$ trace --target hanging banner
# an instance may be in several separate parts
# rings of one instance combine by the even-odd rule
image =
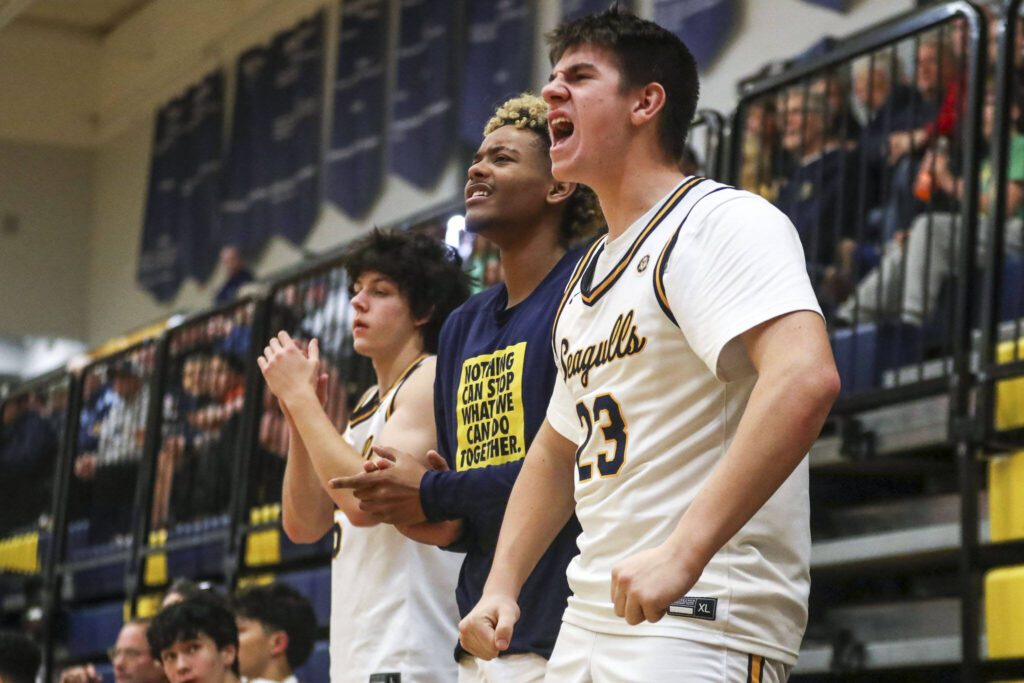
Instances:
[[[533,9],[531,0],[469,0],[467,30],[465,44],[463,88],[462,86],[459,126],[461,140],[474,148],[479,144],[484,126],[497,106],[507,99],[529,89],[534,45],[533,36]]]
[[[230,143],[225,161],[219,244],[237,246],[244,255],[252,257],[260,253],[273,231],[269,208],[269,189],[272,183],[271,141],[273,116],[269,103],[271,91],[272,67],[268,48],[260,46],[247,50],[238,57],[236,69],[236,86]]]
[[[847,11],[849,2],[846,0],[803,0],[806,2],[839,12],[844,13]]]
[[[734,24],[736,12],[734,0],[654,0],[654,21],[677,35],[687,46],[693,55],[701,72],[707,70],[727,40]]]
[[[352,218],[362,217],[372,208],[381,191],[384,173],[383,160],[385,128],[388,27],[388,3],[384,0],[347,0],[341,7],[336,77],[333,93],[334,103],[329,148],[326,155],[326,173],[325,190],[327,198]]]
[[[271,108],[273,112],[271,143],[272,180],[269,201],[275,233],[283,236],[295,245],[301,245],[313,227],[319,214],[321,194],[320,180],[322,137],[324,41],[324,15],[323,10],[313,17],[300,23],[295,29],[278,35],[272,45],[273,74]]]
[[[178,218],[180,203],[180,183],[184,172],[182,138],[187,114],[185,98],[178,98],[157,111],[152,149],[148,188],[137,272],[137,280],[140,286],[148,291],[159,301],[167,301],[177,293],[183,278],[179,253],[180,241]]]
[[[456,0],[401,0],[397,70],[390,128],[390,171],[419,188],[431,189],[440,178],[453,149],[453,103],[454,97],[453,60],[457,47],[454,30],[460,3]]]
[[[224,82],[222,72],[217,71],[186,92],[187,119],[182,136],[184,172],[180,182],[180,205],[179,221],[181,241],[180,255],[183,274],[204,283],[210,277],[217,262],[217,247],[215,240],[220,193],[222,148]]]
[[[240,56],[237,65],[237,81],[231,141],[226,162],[219,244],[235,244],[248,257],[256,256],[273,234],[279,234],[298,246],[305,240],[318,215],[320,196],[320,155],[323,79],[324,20],[322,12],[293,29],[277,35],[269,46],[252,48]]]

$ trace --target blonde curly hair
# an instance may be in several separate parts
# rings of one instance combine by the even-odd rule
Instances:
[[[531,93],[523,93],[500,105],[486,124],[483,132],[485,136],[504,126],[511,126],[532,131],[540,137],[546,151],[550,148],[551,142],[547,121],[548,107],[543,99]],[[560,229],[560,239],[567,247],[590,238],[599,232],[605,223],[596,195],[589,187],[578,183],[576,190],[567,201]]]

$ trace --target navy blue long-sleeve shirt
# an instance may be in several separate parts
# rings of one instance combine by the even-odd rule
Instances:
[[[439,452],[448,460],[450,472],[426,472],[421,483],[421,501],[428,520],[463,519],[467,531],[460,549],[467,551],[455,593],[461,616],[465,616],[479,600],[491,565],[507,502],[528,448],[545,417],[556,373],[549,340],[554,314],[581,251],[569,251],[525,300],[507,309],[507,290],[500,284],[476,295],[449,316],[440,337],[435,384],[435,412]],[[521,616],[506,654],[533,653],[550,658],[569,593],[565,572],[569,562],[578,552],[575,540],[581,530],[574,516],[557,536],[524,585],[519,598]]]

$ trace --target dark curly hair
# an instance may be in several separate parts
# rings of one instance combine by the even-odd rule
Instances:
[[[659,130],[662,146],[673,162],[678,163],[682,158],[689,129],[695,113],[699,94],[699,81],[695,59],[684,43],[674,34],[655,23],[640,18],[615,3],[608,10],[562,24],[546,36],[550,47],[549,58],[553,66],[567,50],[580,45],[594,45],[608,50],[619,64],[622,91],[658,82],[666,91],[666,101],[659,124]]]
[[[152,620],[147,631],[147,638],[153,658],[162,662],[162,652],[180,641],[192,640],[204,635],[210,638],[215,644],[219,651],[231,645],[235,647],[236,655],[231,669],[236,675],[240,675],[238,658],[239,638],[235,616],[219,598],[204,593],[169,606],[160,611]]]
[[[424,351],[436,353],[441,328],[448,315],[468,297],[470,278],[463,270],[460,256],[444,243],[431,237],[409,231],[374,229],[371,233],[353,242],[342,259],[342,264],[348,275],[350,294],[355,283],[364,272],[377,272],[395,282],[401,294],[406,299],[414,319],[429,318],[422,329]]]
[[[487,122],[483,131],[484,137],[504,126],[510,125],[520,129],[530,130],[541,139],[546,154],[551,144],[550,133],[547,122],[548,106],[540,97],[530,93],[525,93],[504,102]],[[595,192],[585,185],[577,184],[577,188],[567,201],[559,231],[559,239],[563,246],[568,246],[590,237],[605,223]]]
[[[266,632],[283,631],[288,635],[288,643],[285,655],[289,666],[293,671],[306,662],[313,650],[316,633],[316,615],[308,599],[291,586],[280,582],[262,586],[255,586],[241,590],[234,596],[233,605],[236,616],[259,622]]]

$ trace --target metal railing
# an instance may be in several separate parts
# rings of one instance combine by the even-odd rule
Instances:
[[[907,13],[844,41],[833,51],[750,86],[742,95],[733,118],[731,176],[736,185],[765,195],[791,217],[803,242],[809,272],[829,324],[845,392],[835,408],[837,414],[943,392],[965,367],[974,302],[971,273],[977,218],[978,118],[984,82],[984,19],[968,2],[952,2]],[[927,177],[939,154],[958,157],[962,191],[944,199],[936,181]],[[941,260],[933,257],[938,250],[940,226],[963,246],[943,249]],[[899,65],[904,51],[911,56],[913,82],[901,81]],[[854,115],[853,106],[861,107],[864,123]]]

